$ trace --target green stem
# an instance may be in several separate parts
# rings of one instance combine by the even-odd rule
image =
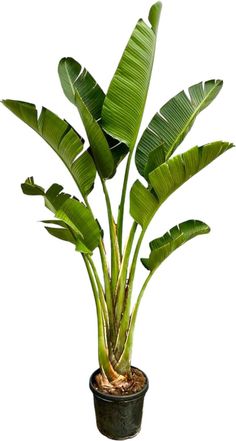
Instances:
[[[129,259],[136,231],[138,224],[135,222],[133,222],[129,235],[124,251],[124,253],[121,264],[119,276],[116,289],[116,305],[115,310],[116,320],[119,325],[121,317],[123,311],[125,295],[127,274]]]
[[[152,276],[155,271],[154,271],[149,273],[149,274],[145,280],[138,296],[134,307],[131,316],[130,323],[123,351],[119,360],[115,367],[119,373],[122,373],[127,372],[131,363],[131,359],[133,343],[133,337],[136,320],[139,307],[142,298],[145,290]]]
[[[119,249],[117,241],[116,228],[115,223],[113,218],[111,204],[105,181],[101,178],[101,181],[106,202],[108,218],[110,234],[111,250],[111,287],[112,293],[114,292],[117,281],[119,270],[120,262],[120,258]]]
[[[109,273],[107,261],[105,251],[104,245],[102,240],[101,239],[99,245],[99,249],[101,260],[104,279],[105,291],[105,295],[108,312],[109,318],[111,339],[114,345],[115,337],[115,324],[114,307],[113,298],[111,292],[111,286]]]
[[[106,337],[107,339],[105,321],[103,317],[99,296],[91,267],[90,266],[89,260],[86,255],[82,254],[86,267],[89,277],[94,296],[96,307],[98,326],[98,356],[100,368],[102,373],[111,381],[118,377],[118,374],[114,370],[109,359],[107,344]]]
[[[124,177],[123,185],[122,189],[121,198],[118,211],[117,226],[117,234],[120,253],[121,257],[122,255],[122,244],[123,230],[124,210],[126,195],[128,180],[133,150],[131,150],[128,156],[125,172]]]
[[[94,277],[96,282],[99,295],[99,297],[106,325],[107,330],[109,330],[109,318],[107,306],[105,299],[105,295],[100,279],[93,261],[90,255],[87,255],[87,258],[90,265],[92,269]]]
[[[115,347],[116,353],[118,359],[123,351],[126,337],[127,330],[129,326],[130,316],[130,310],[132,293],[135,273],[137,262],[138,257],[143,238],[147,228],[143,228],[138,239],[134,253],[132,262],[130,272],[128,283],[128,288],[125,306],[123,311],[123,315],[120,324],[119,328]]]

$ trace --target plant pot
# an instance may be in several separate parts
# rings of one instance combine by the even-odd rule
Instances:
[[[95,376],[101,371],[98,369],[90,376],[89,386],[93,394],[97,426],[99,431],[108,438],[119,440],[131,438],[135,436],[140,431],[141,427],[144,397],[148,389],[149,384],[148,379],[144,372],[142,372],[146,379],[146,383],[142,390],[134,394],[118,396],[104,393],[98,390],[94,386]]]

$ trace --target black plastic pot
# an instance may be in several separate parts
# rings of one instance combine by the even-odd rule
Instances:
[[[140,371],[144,374],[146,381],[144,388],[140,391],[133,394],[120,396],[107,394],[98,391],[94,386],[95,376],[101,371],[98,369],[90,376],[89,387],[93,393],[97,427],[102,434],[109,438],[119,440],[131,438],[135,436],[140,431],[141,427],[144,397],[148,389],[148,379],[144,372]]]

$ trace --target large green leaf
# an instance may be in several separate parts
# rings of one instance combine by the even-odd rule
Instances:
[[[84,141],[77,132],[73,129],[71,125],[64,120],[61,119],[55,114],[49,110],[43,107],[39,117],[35,105],[30,103],[20,101],[8,100],[3,100],[3,104],[17,116],[32,128],[49,144],[62,160],[71,173],[83,196],[86,196],[92,190],[96,174],[96,170],[93,159],[89,153],[85,152],[79,156],[83,148]]]
[[[153,271],[175,250],[182,245],[191,239],[198,235],[203,234],[209,233],[210,229],[208,225],[198,220],[188,220],[172,228],[162,236],[150,242],[149,244],[151,252],[148,258],[142,258],[141,260],[146,269]]]
[[[63,187],[58,184],[54,184],[46,191],[35,183],[33,177],[27,179],[22,185],[22,191],[28,195],[40,195],[44,197],[45,204],[48,209],[54,213],[57,219],[42,222],[55,224],[63,228],[58,229],[49,227],[45,227],[49,233],[61,239],[69,241],[75,244],[78,251],[91,253],[98,245],[101,235],[100,227],[90,211],[83,203],[72,197],[69,194],[62,192]]]
[[[177,155],[162,164],[149,174],[150,183],[154,190],[159,202],[159,205],[164,202],[167,198],[172,193],[190,178],[226,151],[233,147],[233,144],[226,142],[218,141],[199,147],[195,147],[179,155]]]
[[[64,58],[59,62],[58,71],[63,90],[66,96],[77,108],[77,104],[81,113],[83,110],[77,101],[76,96],[78,94],[92,116],[97,121],[100,126],[101,124],[101,118],[102,106],[105,98],[105,94],[101,88],[89,72],[84,68],[77,61],[70,57]],[[107,141],[111,150],[111,151],[116,168],[120,161],[125,157],[128,152],[127,146],[123,143],[119,143],[105,132],[104,133]]]
[[[139,20],[132,34],[124,51],[118,66],[110,84],[103,106],[102,113],[102,126],[106,132],[115,138],[127,144],[130,149],[134,147],[143,114],[145,104],[150,80],[155,51],[156,39],[156,35],[161,9],[161,3],[157,2],[152,7],[149,13],[149,19],[151,26],[147,25],[143,20]]]
[[[148,126],[145,130],[137,146],[135,162],[138,170],[141,175],[147,178],[150,171],[150,161],[149,157],[151,153],[155,152],[153,159],[155,159],[153,166],[155,168],[169,158],[185,137],[191,128],[198,114],[210,104],[218,94],[222,87],[223,83],[221,80],[211,80],[204,83],[199,83],[192,86],[188,89],[189,97],[183,90],[165,104],[160,110],[160,112],[155,114]]]
[[[132,186],[130,194],[130,212],[133,218],[144,228],[149,224],[155,213],[163,202],[178,188],[194,175],[227,150],[233,147],[233,144],[226,142],[219,141],[199,147],[195,147],[179,155],[177,155],[167,161],[158,167],[149,174],[149,180],[151,185],[147,188],[137,180]]]
[[[98,122],[101,113],[101,109],[104,99],[104,95],[101,89],[90,74],[85,69],[82,71],[81,65],[71,58],[63,58],[59,64],[58,71],[63,90],[67,97],[78,109],[86,131],[96,166],[101,176],[105,178],[109,177],[113,174],[115,166],[112,154],[110,150],[108,142]]]

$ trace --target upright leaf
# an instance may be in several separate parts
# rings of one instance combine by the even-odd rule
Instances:
[[[135,27],[121,58],[119,64],[110,84],[103,106],[102,113],[102,126],[106,132],[115,138],[127,144],[130,149],[133,149],[138,133],[142,117],[148,91],[154,57],[156,41],[156,35],[161,9],[161,3],[157,2],[151,9],[149,15],[150,26],[140,19]]]
[[[191,128],[198,114],[210,104],[218,94],[222,87],[223,83],[221,80],[210,80],[203,83],[199,83],[192,86],[188,89],[189,97],[183,90],[171,99],[161,108],[159,113],[156,113],[145,130],[137,146],[136,155],[135,159],[137,168],[140,174],[146,178],[151,170],[147,166],[149,160],[149,156],[155,149],[157,161],[155,164],[156,167],[168,159],[183,140]]]
[[[208,225],[198,220],[188,220],[172,228],[162,236],[150,242],[149,246],[151,251],[149,257],[141,259],[142,262],[146,269],[152,271],[156,270],[159,265],[175,250],[182,245],[191,239],[197,236],[197,235],[209,233],[210,229]]]
[[[37,132],[54,150],[64,163],[72,175],[80,190],[83,196],[87,196],[92,189],[96,174],[96,169],[92,157],[86,152],[86,161],[79,155],[83,149],[84,140],[69,123],[61,119],[55,114],[49,110],[43,107],[39,117],[35,105],[30,103],[20,101],[8,100],[3,100],[3,104],[17,116]],[[84,181],[86,181],[86,186],[84,186]]]
[[[105,94],[101,88],[92,76],[86,69],[81,67],[80,63],[70,57],[64,58],[59,62],[58,71],[64,93],[69,100],[79,109],[80,113],[84,111],[83,110],[77,100],[77,95],[79,96],[91,115],[100,126],[101,124],[101,118],[102,106],[105,98]],[[122,143],[118,143],[114,138],[105,133],[104,134],[111,150],[114,162],[116,168],[121,160],[126,156],[128,149],[126,145]],[[115,169],[112,175],[107,176],[110,177],[114,175]]]
[[[96,121],[100,120],[102,107],[105,98],[105,94],[101,88],[89,72],[84,68],[74,59],[70,57],[62,58],[59,63],[58,70],[61,83],[64,92],[67,98],[76,106],[76,94],[79,94],[81,98],[86,106],[88,110]]]
[[[86,131],[95,163],[99,172],[102,177],[106,178],[112,175],[114,170],[114,162],[112,154],[110,150],[108,142],[98,122],[100,117],[101,109],[104,99],[104,94],[93,78],[85,69],[82,72],[80,64],[71,58],[63,58],[59,64],[58,71],[63,90],[65,94],[72,103],[75,104],[78,109]]]

